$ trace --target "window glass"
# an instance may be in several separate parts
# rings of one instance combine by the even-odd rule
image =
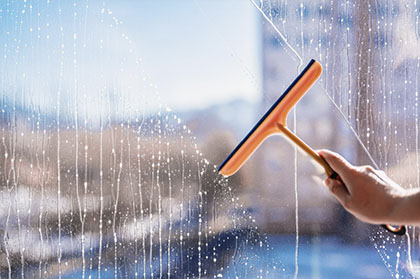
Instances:
[[[419,237],[416,227],[409,227],[406,236],[395,236],[376,226],[363,224],[344,211],[321,184],[324,174],[282,138],[268,138],[238,173],[228,179],[218,174],[216,165],[221,163],[312,58],[324,66],[321,78],[289,115],[288,126],[314,148],[327,148],[337,151],[354,164],[369,164],[384,171],[404,188],[420,187],[418,80],[419,72],[419,13],[417,1],[279,1],[275,0],[227,1],[160,1],[155,4],[150,1],[21,1],[0,1],[0,278],[70,278],[223,278],[384,278],[390,274],[395,278],[418,277]]]

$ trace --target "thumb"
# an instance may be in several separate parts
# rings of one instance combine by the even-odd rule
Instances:
[[[324,184],[328,187],[330,191],[343,206],[346,207],[348,203],[349,195],[348,191],[344,184],[341,181],[334,179],[327,178],[324,182]]]
[[[318,151],[318,153],[330,166],[333,170],[339,174],[339,175],[343,180],[345,182],[351,179],[351,175],[350,170],[354,169],[353,168],[353,167],[348,161],[338,154],[334,152],[327,150],[322,150]]]

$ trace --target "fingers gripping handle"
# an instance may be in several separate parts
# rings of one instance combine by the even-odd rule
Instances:
[[[311,148],[288,129],[286,126],[278,124],[277,127],[283,134],[298,146],[305,152],[310,156],[324,168],[326,173],[329,178],[338,180],[345,185],[339,176],[329,165],[322,157]],[[380,225],[385,229],[390,232],[397,235],[403,235],[407,232],[405,226],[401,226],[394,227],[390,225],[386,224],[387,225]]]
[[[384,225],[379,225],[383,228],[392,233],[396,235],[401,235],[399,236],[405,235],[406,231],[406,227],[402,225],[399,225],[395,227],[388,224],[382,224]],[[329,176],[329,178],[338,180],[345,185],[341,179],[336,172],[332,170],[332,172]],[[327,165],[328,163],[325,161],[326,160],[321,157],[324,161]]]

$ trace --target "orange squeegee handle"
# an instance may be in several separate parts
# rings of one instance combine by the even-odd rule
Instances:
[[[311,157],[318,163],[323,167],[328,177],[335,179],[337,179],[338,175],[329,165],[323,158],[304,142],[285,126],[277,123],[277,127],[282,133],[284,135]]]
[[[304,142],[299,138],[285,126],[277,123],[277,128],[289,139],[298,146],[305,152],[310,156],[324,168],[326,173],[329,178],[339,180],[344,186],[344,183],[339,176],[329,165],[323,158]],[[405,235],[406,231],[405,226],[400,225],[396,227],[390,225],[386,224],[381,226],[390,232],[397,235]]]

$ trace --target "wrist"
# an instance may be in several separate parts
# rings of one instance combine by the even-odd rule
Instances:
[[[420,210],[420,193],[419,189],[409,189],[394,195],[394,199],[390,214],[390,219],[389,223],[396,224],[420,225],[420,217],[418,213]]]
[[[406,193],[401,193],[399,194],[394,196],[393,199],[392,205],[390,209],[389,215],[389,219],[386,223],[397,224],[401,223],[403,216],[404,209],[406,206],[406,200],[407,198]]]

